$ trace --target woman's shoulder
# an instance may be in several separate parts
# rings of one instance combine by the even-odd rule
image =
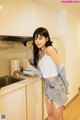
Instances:
[[[52,52],[56,52],[56,49],[52,46],[48,46],[46,49],[46,50],[48,53]]]
[[[47,49],[54,49],[54,47],[52,46],[48,46]]]

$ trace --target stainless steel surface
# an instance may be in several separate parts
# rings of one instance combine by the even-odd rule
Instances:
[[[2,76],[4,77],[0,77],[0,88],[14,83],[19,82],[23,80],[25,80],[25,79],[21,77],[11,76]]]
[[[20,71],[19,70],[15,70],[13,74],[13,76],[14,76],[18,77],[20,73]]]

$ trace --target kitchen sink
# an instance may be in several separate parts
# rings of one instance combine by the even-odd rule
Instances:
[[[24,78],[12,76],[2,76],[4,77],[0,77],[0,88],[14,83],[19,82],[23,80],[24,80]]]

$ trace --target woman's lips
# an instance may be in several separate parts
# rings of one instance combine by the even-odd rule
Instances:
[[[41,46],[41,44],[37,44],[37,46]]]

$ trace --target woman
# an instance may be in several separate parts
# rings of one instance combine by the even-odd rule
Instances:
[[[41,27],[36,29],[33,35],[33,50],[34,58],[33,63],[34,67],[25,59],[23,63],[23,69],[24,67],[23,73],[26,74],[26,69],[30,69],[31,70],[36,74],[42,79],[44,83],[44,87],[45,97],[46,104],[48,115],[48,120],[63,120],[63,109],[64,109],[63,105],[67,102],[68,98],[67,99],[68,83],[66,79],[65,73],[65,69],[63,64],[56,50],[52,45],[52,41],[50,39],[49,33],[47,29]]]

